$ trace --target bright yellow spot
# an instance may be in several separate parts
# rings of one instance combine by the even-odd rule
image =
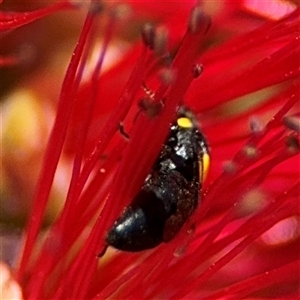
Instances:
[[[20,89],[11,94],[6,100],[1,107],[2,126],[2,135],[3,149],[4,153],[10,155],[15,154],[19,156],[24,155],[41,148],[41,146],[45,140],[48,130],[50,124],[47,124],[47,121],[51,122],[46,114],[45,114],[43,109],[45,105],[41,105],[41,101],[29,90]]]
[[[209,154],[205,152],[203,155],[202,160],[202,174],[200,174],[200,177],[203,182],[206,178],[207,177],[210,164],[210,158]]]
[[[192,122],[189,118],[183,117],[177,119],[177,124],[179,127],[188,129],[193,127],[193,123]]]
[[[257,188],[252,188],[243,195],[241,199],[237,204],[235,207],[235,210],[239,217],[246,216],[259,212],[261,210],[267,205],[268,201],[268,196],[264,191]]]

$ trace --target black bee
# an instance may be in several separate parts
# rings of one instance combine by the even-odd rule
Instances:
[[[107,244],[117,249],[125,251],[141,251],[155,247],[163,242],[169,242],[178,232],[197,207],[201,185],[209,164],[209,154],[207,144],[204,137],[200,131],[193,113],[185,108],[179,108],[176,121],[171,125],[169,135],[150,173],[147,177],[141,189],[134,198],[132,202],[109,230],[106,237]]]

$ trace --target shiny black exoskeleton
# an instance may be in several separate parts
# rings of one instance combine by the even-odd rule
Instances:
[[[207,144],[197,125],[195,118],[191,112],[184,108],[180,108],[177,114],[176,122],[171,125],[169,135],[153,167],[151,172],[147,177],[141,189],[135,197],[130,205],[124,211],[120,218],[116,220],[114,224],[107,233],[106,240],[107,244],[117,249],[125,251],[140,251],[155,247],[162,242],[168,242],[173,238],[196,208],[198,204],[199,194],[201,190],[201,183],[206,172],[209,159]]]

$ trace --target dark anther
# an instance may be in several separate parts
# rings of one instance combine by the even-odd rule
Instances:
[[[154,27],[150,24],[148,23],[143,26],[141,33],[144,44],[148,47],[153,50],[154,46],[154,38],[155,34]]]
[[[161,56],[165,54],[166,52],[168,36],[168,33],[167,28],[163,27],[161,27],[156,29],[153,42],[153,49],[155,53],[157,56]]]
[[[209,16],[205,14],[199,6],[196,6],[193,10],[190,16],[189,21],[188,27],[191,32],[194,33],[201,31],[202,31],[204,35],[208,30],[211,24],[211,20]]]
[[[286,144],[287,148],[291,153],[295,153],[299,152],[300,148],[300,144],[299,141],[295,135],[290,135],[286,137]]]
[[[285,126],[289,129],[293,130],[299,133],[300,131],[300,117],[296,116],[286,116],[283,118],[283,122]]]
[[[147,97],[142,99],[138,102],[138,105],[141,110],[145,111],[148,116],[152,118],[157,116],[160,112],[161,111],[163,106],[162,102],[153,101],[151,98]]]

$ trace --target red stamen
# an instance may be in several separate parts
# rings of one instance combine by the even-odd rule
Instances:
[[[81,33],[78,44],[75,50],[68,68],[62,88],[55,121],[46,151],[41,173],[36,193],[34,199],[32,210],[34,217],[29,221],[26,241],[20,266],[18,273],[18,278],[21,279],[33,251],[34,246],[40,227],[42,219],[48,199],[56,168],[62,149],[64,141],[66,136],[66,132],[74,98],[72,86],[73,86],[75,76],[87,37],[89,31],[93,22],[94,16],[93,14],[88,14]]]

